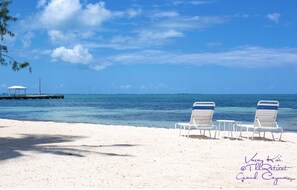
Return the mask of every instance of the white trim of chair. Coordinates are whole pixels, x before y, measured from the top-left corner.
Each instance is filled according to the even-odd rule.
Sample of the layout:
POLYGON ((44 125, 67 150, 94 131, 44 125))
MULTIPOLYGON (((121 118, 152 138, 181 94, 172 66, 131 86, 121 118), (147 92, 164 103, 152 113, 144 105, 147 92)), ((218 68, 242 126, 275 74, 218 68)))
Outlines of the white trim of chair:
MULTIPOLYGON (((264 132, 263 138, 265 138, 265 135, 267 131, 269 132, 270 130, 272 137, 274 141, 275 139, 273 132, 278 131, 280 132, 280 135, 279 140, 281 140, 283 131, 283 129, 277 124, 276 119, 279 105, 279 101, 265 100, 260 100, 257 105, 257 109, 255 115, 254 123, 252 124, 244 124, 238 123, 237 125, 240 129, 240 136, 242 139, 242 130, 245 129, 248 133, 250 128, 251 130, 252 128, 252 138, 250 139, 254 139, 255 133, 259 133, 259 137, 261 137, 261 132, 264 132), (263 117, 270 118, 269 122, 272 126, 265 126, 262 124, 266 122, 261 122, 261 118, 258 117, 263 117), (262 113, 268 112, 265 114, 262 113)), ((247 137, 248 139, 251 137, 247 137)))
POLYGON ((203 135, 205 135, 205 131, 208 130, 209 132, 210 137, 211 139, 211 134, 210 130, 215 129, 216 129, 216 126, 213 124, 212 119, 214 111, 215 105, 215 103, 213 102, 195 102, 193 105, 191 116, 189 123, 175 123, 175 129, 177 129, 179 125, 179 136, 181 136, 182 127, 185 132, 187 129, 187 133, 186 136, 189 137, 190 135, 190 130, 196 129, 200 130, 200 135, 202 130, 203 130, 203 135), (203 112, 200 112, 203 110, 208 111, 210 111, 208 114, 207 111, 205 115, 202 115, 203 112), (197 120, 200 121, 198 120, 201 119, 200 122, 202 123, 197 123, 197 120), (196 119, 195 120, 196 115, 199 119, 196 119))

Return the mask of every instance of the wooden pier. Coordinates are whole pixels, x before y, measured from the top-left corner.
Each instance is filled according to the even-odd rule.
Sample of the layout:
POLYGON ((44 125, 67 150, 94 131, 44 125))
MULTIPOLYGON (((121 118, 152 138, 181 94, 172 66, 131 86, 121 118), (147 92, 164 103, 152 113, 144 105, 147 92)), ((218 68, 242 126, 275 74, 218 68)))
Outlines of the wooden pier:
POLYGON ((17 95, 15 96, 0 96, 0 100, 20 100, 24 99, 22 100, 31 99, 64 99, 64 95, 17 95))

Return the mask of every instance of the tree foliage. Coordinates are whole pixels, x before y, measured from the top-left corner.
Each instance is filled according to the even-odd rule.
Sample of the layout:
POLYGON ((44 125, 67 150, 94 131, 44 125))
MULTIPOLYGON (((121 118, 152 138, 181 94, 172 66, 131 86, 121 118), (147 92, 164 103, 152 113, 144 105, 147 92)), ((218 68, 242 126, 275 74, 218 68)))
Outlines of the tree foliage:
MULTIPOLYGON (((0 0, 0 41, 3 42, 5 36, 7 36, 14 37, 14 33, 8 29, 8 22, 14 22, 18 19, 17 18, 9 15, 9 11, 8 6, 11 2, 11 0, 0 0)), ((31 73, 31 68, 29 62, 25 61, 23 62, 19 62, 15 60, 15 59, 8 55, 9 51, 7 46, 0 44, 0 64, 2 65, 6 65, 10 64, 12 66, 12 70, 14 71, 18 71, 21 69, 28 67, 31 73)))

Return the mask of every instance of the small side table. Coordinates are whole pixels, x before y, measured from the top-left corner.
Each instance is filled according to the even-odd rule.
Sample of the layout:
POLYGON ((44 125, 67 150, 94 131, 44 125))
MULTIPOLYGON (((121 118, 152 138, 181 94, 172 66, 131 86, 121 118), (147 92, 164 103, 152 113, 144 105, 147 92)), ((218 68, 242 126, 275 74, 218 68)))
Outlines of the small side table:
POLYGON ((225 137, 226 128, 228 131, 228 138, 230 138, 230 133, 232 138, 233 138, 233 131, 236 132, 237 132, 236 123, 236 121, 234 120, 215 120, 218 122, 219 138, 220 136, 221 126, 223 126, 224 136, 225 137))

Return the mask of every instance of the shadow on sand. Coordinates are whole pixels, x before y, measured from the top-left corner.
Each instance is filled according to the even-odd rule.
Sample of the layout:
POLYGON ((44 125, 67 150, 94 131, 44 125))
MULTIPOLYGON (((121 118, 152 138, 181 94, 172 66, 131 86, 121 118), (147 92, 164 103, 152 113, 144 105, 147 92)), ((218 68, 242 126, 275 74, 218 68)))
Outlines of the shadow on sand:
POLYGON ((243 136, 240 138, 247 140, 256 141, 260 141, 275 142, 289 142, 291 141, 279 140, 277 139, 273 140, 272 138, 260 137, 254 137, 252 140, 252 137, 249 137, 243 136))
MULTIPOLYGON (((196 139, 205 139, 214 140, 218 140, 213 138, 212 138, 205 135, 189 135, 189 138, 196 139)), ((182 136, 187 138, 187 136, 183 135, 182 136)))
POLYGON ((279 142, 287 142, 288 141, 280 140, 281 141, 277 140, 279 139, 275 140, 269 138, 261 137, 255 137, 251 140, 262 141, 266 141, 279 142))
POLYGON ((58 143, 72 142, 80 139, 85 137, 79 136, 47 135, 22 135, 22 138, 2 137, 0 139, 0 161, 11 159, 23 156, 26 156, 21 152, 28 151, 39 153, 54 154, 54 155, 65 156, 84 157, 88 154, 96 154, 108 156, 133 156, 128 154, 121 154, 106 152, 101 152, 96 150, 101 147, 110 147, 114 146, 123 147, 130 147, 138 145, 126 144, 99 145, 98 146, 94 145, 62 145, 58 143))

